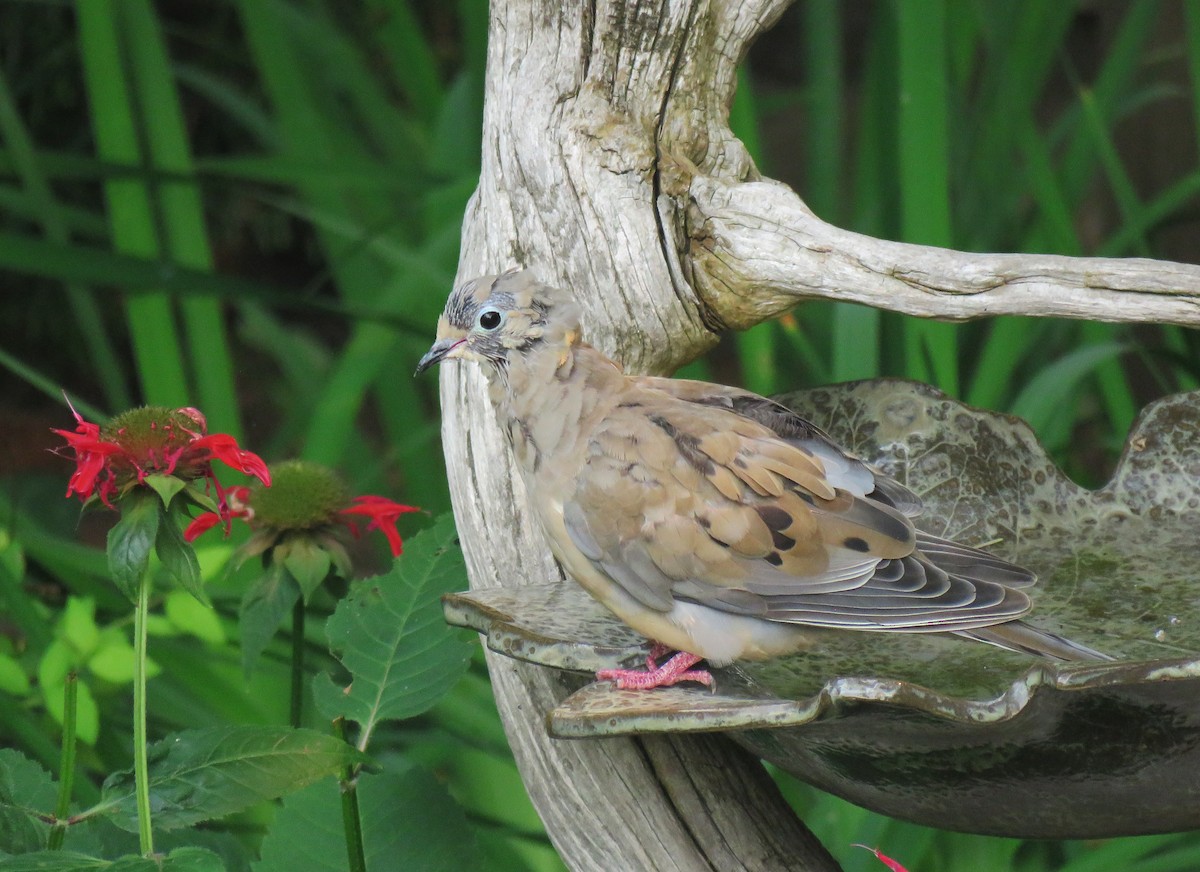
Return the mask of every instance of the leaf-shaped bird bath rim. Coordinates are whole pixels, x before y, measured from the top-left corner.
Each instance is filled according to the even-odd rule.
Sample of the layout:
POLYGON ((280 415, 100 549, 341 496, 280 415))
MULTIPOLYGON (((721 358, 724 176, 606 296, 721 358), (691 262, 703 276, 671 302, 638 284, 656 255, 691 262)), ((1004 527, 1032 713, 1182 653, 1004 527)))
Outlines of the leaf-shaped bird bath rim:
MULTIPOLYGON (((716 693, 689 687, 620 692, 607 682, 587 684, 548 715, 549 730, 557 737, 578 738, 649 732, 723 731, 761 757, 812 784, 881 813, 936 827, 1026 838, 1082 838, 1165 832, 1200 826, 1200 391, 1165 399, 1146 409, 1134 430, 1112 481, 1098 492, 1079 488, 1058 472, 1022 421, 961 405, 927 386, 878 379, 784 397, 786 403, 921 495, 927 508, 918 525, 932 532, 986 547, 1039 572, 1031 621, 1117 657, 1113 663, 1059 665, 946 636, 830 632, 820 650, 716 671, 716 693)), ((646 643, 570 582, 450 595, 444 603, 448 621, 482 631, 495 651, 548 666, 584 672, 644 660, 646 643)))

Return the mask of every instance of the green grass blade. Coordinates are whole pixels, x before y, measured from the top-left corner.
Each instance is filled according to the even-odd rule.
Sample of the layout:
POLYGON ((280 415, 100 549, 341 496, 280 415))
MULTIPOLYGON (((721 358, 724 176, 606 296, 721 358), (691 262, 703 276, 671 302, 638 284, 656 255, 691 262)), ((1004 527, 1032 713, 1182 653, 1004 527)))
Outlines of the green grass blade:
MULTIPOLYGON (((143 158, 134 118, 133 99, 128 88, 119 49, 121 37, 114 0, 80 0, 76 4, 79 44, 98 154, 103 161, 139 167, 143 158)), ((148 403, 173 407, 183 406, 191 403, 171 299, 158 291, 129 299, 127 313, 143 399, 148 403)), ((153 207, 145 184, 133 177, 107 180, 103 188, 109 211, 114 250, 153 259, 161 256, 153 207)))
POLYGON ((1019 139, 1019 147, 1023 158, 1026 186, 1033 196, 1038 209, 1037 220, 1022 242, 1022 249, 1032 251, 1048 250, 1069 255, 1083 255, 1084 251, 1075 229, 1073 211, 1061 185, 1045 138, 1039 134, 1031 117, 1026 116, 1019 139))
POLYGON ((880 339, 881 321, 880 312, 873 308, 847 303, 838 303, 833 305, 833 334, 835 339, 831 352, 831 379, 836 382, 870 378, 880 375, 880 339))
MULTIPOLYGON (((191 153, 179 98, 162 31, 149 0, 125 0, 119 8, 142 121, 151 168, 169 173, 192 175, 191 153)), ((229 433, 240 439, 242 432, 233 375, 233 364, 224 326, 221 302, 211 298, 187 297, 180 302, 196 398, 214 431, 229 433)), ((157 187, 157 203, 164 233, 166 253, 173 262, 209 272, 213 265, 199 190, 194 183, 165 181, 157 187)))
MULTIPOLYGON (((1143 45, 1157 23, 1159 3, 1155 0, 1144 0, 1129 5, 1127 13, 1105 56, 1104 64, 1089 90, 1095 110, 1103 120, 1102 126, 1106 127, 1116 118, 1121 97, 1128 89, 1141 62, 1143 45)), ((1075 122, 1073 131, 1059 163, 1062 186, 1070 202, 1079 202, 1085 194, 1096 167, 1097 155, 1093 148, 1095 141, 1086 124, 1079 124, 1079 113, 1067 116, 1067 122, 1075 122)))
POLYGON ((897 104, 894 81, 897 46, 893 16, 876 17, 876 25, 869 35, 863 72, 862 102, 853 175, 853 199, 852 230, 877 236, 892 237, 900 230, 887 219, 899 210, 894 207, 898 198, 895 138, 897 104))
POLYGON ((806 167, 804 197, 806 203, 815 213, 831 223, 840 224, 844 203, 841 190, 843 141, 843 108, 846 100, 842 83, 842 34, 839 3, 835 0, 811 0, 803 6, 804 24, 803 34, 807 84, 806 167))
POLYGON ((1015 375, 1020 365, 1045 334, 1044 323, 1035 319, 1004 317, 993 319, 988 327, 966 397, 967 403, 983 408, 1002 409, 1015 386, 1015 375))
POLYGON ((1085 378, 1094 373, 1102 363, 1113 360, 1127 349, 1123 343, 1105 342, 1100 344, 1084 346, 1073 350, 1040 371, 1026 386, 1017 397, 1012 406, 1012 413, 1026 420, 1038 433, 1044 433, 1055 419, 1062 417, 1065 404, 1077 391, 1078 384, 1085 378))
POLYGON ((378 11, 379 23, 375 36, 386 50, 397 82, 417 115, 428 122, 433 120, 443 99, 443 90, 432 48, 432 41, 426 38, 408 0, 368 0, 368 6, 378 11))
MULTIPOLYGON (((950 166, 945 6, 943 0, 907 0, 896 5, 900 87, 899 139, 902 232, 906 241, 949 247, 952 243, 949 190, 950 166)), ((954 396, 959 392, 957 329, 950 324, 913 320, 906 324, 906 370, 910 377, 932 382, 954 396)))
POLYGON ((743 144, 759 168, 763 169, 763 154, 756 95, 753 78, 749 67, 744 64, 738 69, 738 83, 730 109, 729 116, 730 129, 743 144))
MULTIPOLYGON (((38 369, 23 362, 0 347, 0 366, 8 370, 22 380, 56 402, 62 402, 64 387, 41 373, 38 369)), ((93 421, 104 420, 109 416, 95 406, 74 395, 70 395, 72 405, 87 419, 93 421)), ((64 427, 69 422, 64 421, 64 427)))
MULTIPOLYGON (((71 234, 61 208, 41 167, 41 162, 29 132, 18 111, 7 77, 0 70, 0 138, 8 144, 14 167, 30 200, 30 204, 47 239, 59 243, 67 243, 71 234)), ((109 405, 115 411, 127 408, 133 404, 125 373, 104 323, 101 310, 90 290, 79 282, 66 282, 65 287, 68 300, 109 405)))

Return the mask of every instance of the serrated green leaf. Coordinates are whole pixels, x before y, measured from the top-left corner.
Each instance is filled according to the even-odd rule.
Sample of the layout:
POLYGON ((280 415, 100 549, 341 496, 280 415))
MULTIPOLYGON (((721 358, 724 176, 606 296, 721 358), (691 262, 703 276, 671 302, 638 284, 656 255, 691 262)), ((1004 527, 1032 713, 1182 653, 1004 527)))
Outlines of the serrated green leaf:
POLYGON ((329 718, 343 716, 362 725, 359 746, 364 748, 374 727, 382 718, 400 719, 414 716, 430 708, 464 674, 471 651, 461 634, 445 625, 440 602, 441 594, 460 588, 465 582, 465 564, 455 540, 456 535, 452 517, 446 516, 414 538, 389 573, 357 583, 328 620, 326 630, 330 643, 353 678, 348 690, 336 686, 327 674, 318 676, 313 686, 318 708, 329 718))
MULTIPOLYGON (((424 872, 485 868, 479 849, 464 812, 430 770, 418 765, 402 771, 360 776, 357 780, 366 866, 374 872, 417 870, 424 872)), ((335 813, 339 802, 338 785, 327 779, 287 798, 262 846, 260 861, 254 865, 254 872, 290 872, 299 868, 311 872, 344 872, 348 869, 344 834, 340 816, 335 813)))
POLYGON ((198 560, 191 545, 184 540, 182 533, 172 513, 160 507, 160 519, 155 544, 155 550, 164 566, 186 591, 203 604, 208 605, 209 599, 204 589, 198 560))
POLYGON ((18 660, 7 654, 0 653, 0 690, 16 696, 24 696, 28 694, 31 688, 29 680, 24 668, 18 660))
MULTIPOLYGON (((365 756, 337 738, 311 730, 269 726, 236 726, 184 731, 156 743, 150 748, 150 799, 156 828, 169 830, 224 816, 299 789, 323 777, 341 772, 345 766, 366 761, 365 756)), ((104 783, 101 802, 88 814, 107 814, 118 827, 136 832, 137 822, 132 772, 113 773, 104 783)))
POLYGON ((156 473, 144 476, 143 482, 158 494, 164 508, 169 508, 173 498, 186 487, 186 482, 176 476, 156 473))
POLYGON ((239 614, 243 667, 247 677, 251 674, 261 654, 269 644, 284 618, 300 598, 301 592, 294 578, 279 565, 273 563, 264 574, 251 586, 242 601, 239 614))
POLYGON ((184 591, 173 591, 165 597, 164 612, 171 624, 185 632, 211 644, 223 644, 226 640, 224 628, 215 610, 210 606, 199 602, 184 591))
MULTIPOLYGON (((0 869, 4 872, 93 872, 93 870, 112 870, 113 862, 75 852, 42 850, 0 860, 0 869)), ((141 871, 134 867, 123 867, 122 872, 126 869, 141 871)), ((151 872, 152 866, 147 865, 144 872, 151 872)), ((153 861, 142 861, 148 865, 153 861)))
POLYGON ((132 601, 136 601, 138 586, 147 569, 150 554, 158 532, 160 516, 160 503, 158 499, 134 489, 122 503, 122 517, 109 532, 107 542, 108 565, 111 577, 123 594, 132 601))
POLYGON ((299 537, 293 539, 280 549, 284 552, 283 564, 299 585, 306 603, 313 592, 319 588, 329 574, 332 562, 329 554, 307 538, 299 537))
POLYGON ((108 860, 70 851, 39 851, 0 860, 0 871, 5 872, 225 872, 225 868, 218 855, 204 848, 188 846, 173 850, 166 857, 146 858, 134 855, 108 860))
POLYGON ((0 749, 0 848, 11 853, 34 851, 44 846, 50 828, 35 816, 35 812, 49 812, 54 808, 56 789, 50 774, 35 762, 12 749, 0 749))

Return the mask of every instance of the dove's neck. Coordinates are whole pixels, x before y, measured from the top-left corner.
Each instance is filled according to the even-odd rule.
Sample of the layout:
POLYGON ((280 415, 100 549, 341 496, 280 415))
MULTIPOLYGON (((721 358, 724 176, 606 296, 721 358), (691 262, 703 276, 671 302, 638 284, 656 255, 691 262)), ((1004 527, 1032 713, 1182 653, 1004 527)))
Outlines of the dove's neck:
POLYGON ((625 385, 625 377, 619 367, 594 348, 570 336, 571 341, 540 343, 519 354, 510 355, 507 366, 491 379, 491 393, 500 415, 500 423, 507 433, 515 455, 525 477, 540 476, 573 478, 594 423, 619 402, 619 396, 625 385))

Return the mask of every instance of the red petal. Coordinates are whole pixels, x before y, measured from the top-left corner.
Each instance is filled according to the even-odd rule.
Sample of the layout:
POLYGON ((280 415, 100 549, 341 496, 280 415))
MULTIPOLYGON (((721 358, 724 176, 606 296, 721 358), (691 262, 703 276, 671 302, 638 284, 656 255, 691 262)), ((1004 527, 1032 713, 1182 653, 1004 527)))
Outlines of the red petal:
POLYGON ((189 449, 201 448, 209 451, 213 457, 222 461, 231 467, 243 473, 257 477, 265 486, 270 486, 270 475, 267 465, 258 455, 240 448, 234 438, 227 434, 212 434, 196 440, 189 445, 189 449))
POLYGON ((186 542, 192 542, 198 537, 210 529, 221 524, 222 518, 216 512, 205 512, 193 519, 186 528, 183 535, 186 542))
POLYGON ((907 872, 906 868, 897 861, 883 854, 880 850, 860 844, 855 844, 851 846, 863 848, 871 852, 892 872, 907 872))
MULTIPOLYGON (((371 495, 355 497, 353 505, 341 510, 342 515, 363 515, 370 518, 367 530, 378 529, 385 536, 394 557, 401 555, 403 545, 402 540, 395 526, 398 518, 402 514, 419 511, 418 508, 398 503, 383 497, 371 495)), ((347 525, 354 529, 353 523, 347 520, 347 525)))
POLYGON ((104 470, 111 456, 123 453, 123 449, 115 443, 104 441, 99 438, 100 426, 85 421, 76 414, 78 425, 75 432, 57 429, 51 429, 54 433, 64 438, 75 454, 76 468, 69 481, 66 496, 77 494, 83 499, 87 499, 95 492, 97 480, 104 470))

